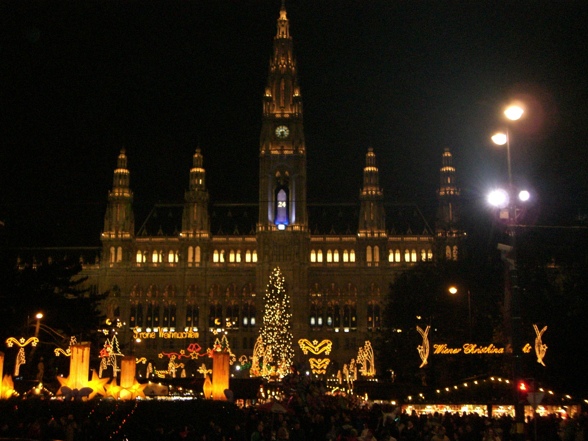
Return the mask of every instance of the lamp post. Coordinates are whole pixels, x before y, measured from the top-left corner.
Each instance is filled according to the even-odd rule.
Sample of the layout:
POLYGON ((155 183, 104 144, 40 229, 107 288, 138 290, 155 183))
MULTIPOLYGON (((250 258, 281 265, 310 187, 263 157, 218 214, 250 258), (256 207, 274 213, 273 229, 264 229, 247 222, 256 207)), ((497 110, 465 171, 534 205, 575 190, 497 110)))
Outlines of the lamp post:
MULTIPOLYGON (((517 262, 516 257, 516 234, 517 212, 516 199, 512 173, 510 132, 508 128, 504 133, 497 133, 490 138, 496 144, 506 146, 508 181, 508 190, 495 190, 489 195, 488 200, 491 204, 500 209, 500 218, 506 221, 507 228, 506 232, 510 239, 510 245, 499 244, 498 248, 503 253, 503 259, 508 270, 508 281, 505 285, 505 324, 510 327, 510 339, 512 351, 512 370, 513 384, 515 389, 520 372, 521 320, 521 312, 519 294, 517 262)), ((513 394, 515 402, 515 420, 516 426, 515 441, 523 439, 524 427, 524 404, 519 403, 517 391, 513 389, 513 394)), ((508 120, 513 121, 519 120, 524 113, 524 109, 518 105, 511 105, 505 109, 504 114, 508 120)), ((521 191, 518 196, 518 200, 525 201, 529 200, 529 192, 521 191)))
MULTIPOLYGON (((467 290, 468 312, 468 322, 469 340, 470 344, 472 341, 472 322, 471 301, 471 293, 469 289, 467 290)), ((458 293, 458 288, 455 286, 449 286, 448 290, 450 294, 454 295, 458 293)))
POLYGON ((38 338, 40 329, 40 322, 43 317, 43 313, 42 312, 38 312, 35 316, 36 322, 35 328, 35 332, 34 336, 38 338))

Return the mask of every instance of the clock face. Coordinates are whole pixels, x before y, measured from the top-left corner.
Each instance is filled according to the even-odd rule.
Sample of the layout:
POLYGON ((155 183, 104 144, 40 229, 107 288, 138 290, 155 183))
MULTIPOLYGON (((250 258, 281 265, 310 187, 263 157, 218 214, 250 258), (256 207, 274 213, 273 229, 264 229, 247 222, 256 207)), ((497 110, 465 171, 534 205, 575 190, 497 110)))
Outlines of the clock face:
POLYGON ((289 134, 289 130, 287 126, 283 125, 281 125, 276 128, 275 133, 278 138, 283 139, 287 138, 289 134))

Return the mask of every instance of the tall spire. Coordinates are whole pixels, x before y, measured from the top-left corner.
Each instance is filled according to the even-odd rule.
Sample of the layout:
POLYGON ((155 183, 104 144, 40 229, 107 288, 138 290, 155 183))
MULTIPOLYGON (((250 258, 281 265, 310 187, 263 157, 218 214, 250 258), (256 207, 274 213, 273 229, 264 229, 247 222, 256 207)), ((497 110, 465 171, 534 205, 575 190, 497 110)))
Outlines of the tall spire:
POLYGON ((383 205, 383 192, 379 185, 379 172, 376 163, 376 157, 373 148, 369 147, 366 156, 366 163, 363 173, 363 187, 360 194, 361 207, 360 208, 359 231, 359 236, 380 236, 385 235, 385 213, 383 205))
POLYGON ((205 183, 205 170, 203 167, 203 155, 198 147, 193 156, 193 165, 190 171, 189 184, 189 190, 185 192, 185 199, 182 222, 182 237, 187 237, 208 235, 210 231, 208 208, 209 195, 205 183))
POLYGON ((303 130, 302 101, 297 76, 297 66, 293 51, 293 42, 290 32, 289 22, 284 2, 282 3, 277 22, 277 31, 273 41, 273 52, 269 62, 268 79, 263 98, 262 128, 260 138, 260 159, 259 228, 263 230, 282 230, 294 228, 299 231, 305 231, 307 227, 306 196, 306 166, 305 143, 303 130))
POLYGON ((117 165, 113 175, 113 186, 111 191, 109 191, 107 208, 104 220, 104 227, 101 239, 103 243, 103 259, 107 259, 112 264, 130 260, 131 250, 131 240, 134 236, 134 215, 132 207, 133 197, 133 193, 130 188, 130 173, 127 167, 127 158, 125 149, 121 149, 117 159, 117 165))
POLYGON ((456 178, 456 171, 453 165, 453 159, 449 148, 445 148, 442 157, 442 165, 440 169, 440 183, 438 191, 438 206, 436 224, 436 234, 439 246, 438 253, 439 257, 443 256, 446 260, 457 260, 460 252, 461 240, 464 235, 459 226, 459 200, 460 190, 457 185, 456 178))

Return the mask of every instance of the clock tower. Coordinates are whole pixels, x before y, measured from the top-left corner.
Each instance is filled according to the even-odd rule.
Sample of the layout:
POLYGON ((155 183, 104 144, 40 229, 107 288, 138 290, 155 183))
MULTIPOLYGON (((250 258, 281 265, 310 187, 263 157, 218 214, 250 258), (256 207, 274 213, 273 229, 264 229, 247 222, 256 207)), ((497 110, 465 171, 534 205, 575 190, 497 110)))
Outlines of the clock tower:
POLYGON ((306 299, 307 277, 310 235, 308 229, 306 190, 306 159, 303 123, 302 100, 297 78, 297 68, 285 5, 282 3, 277 24, 277 31, 273 43, 273 52, 270 59, 268 79, 263 98, 262 126, 260 140, 259 191, 259 213, 257 229, 258 255, 259 262, 256 282, 262 291, 267 284, 269 275, 274 268, 279 266, 284 275, 289 293, 293 301, 294 311, 297 307, 297 299, 306 299))

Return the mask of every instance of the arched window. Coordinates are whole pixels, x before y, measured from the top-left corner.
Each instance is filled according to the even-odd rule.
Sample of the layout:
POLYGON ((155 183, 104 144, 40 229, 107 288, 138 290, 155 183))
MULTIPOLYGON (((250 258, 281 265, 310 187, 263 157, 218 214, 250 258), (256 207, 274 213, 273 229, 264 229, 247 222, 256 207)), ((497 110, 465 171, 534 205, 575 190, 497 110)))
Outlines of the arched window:
POLYGON ((209 328, 221 328, 223 325, 223 316, 222 305, 219 303, 211 303, 209 310, 209 328))
POLYGON ((378 263, 380 259, 379 252, 379 246, 375 245, 373 251, 373 259, 375 263, 378 263))
POLYGON ((451 260, 452 256, 451 246, 450 248, 450 246, 446 246, 446 258, 447 260, 451 260))
POLYGON ((213 261, 214 263, 218 263, 220 261, 219 252, 218 250, 214 250, 213 255, 213 261))
POLYGON ((136 253, 136 263, 142 263, 143 261, 143 255, 141 251, 139 249, 136 253))
POLYGON ((427 260, 426 251, 427 250, 423 249, 421 251, 421 261, 425 261, 427 260))
POLYGON ((388 258, 388 262, 394 262, 394 255, 393 250, 389 250, 388 258))
POLYGON ((369 331, 380 331, 380 320, 381 322, 380 313, 381 309, 379 303, 375 302, 369 302, 367 310, 367 327, 369 331))
POLYGON ((366 248, 366 260, 368 263, 369 265, 372 261, 372 247, 368 245, 366 248))
POLYGON ((237 250, 235 254, 235 256, 236 262, 240 263, 241 261, 241 250, 237 250))
POLYGON ((452 258, 455 262, 456 261, 458 260, 458 249, 457 245, 454 245, 453 247, 453 251, 452 258))
POLYGON ((417 260, 417 253, 415 249, 414 248, 411 252, 411 262, 416 262, 417 260))
POLYGON ((252 259, 253 263, 256 263, 257 261, 257 252, 255 249, 252 254, 252 259))
POLYGON ((119 246, 117 249, 117 255, 116 260, 117 262, 121 262, 123 259, 123 252, 122 247, 119 246))
POLYGON ((338 250, 334 250, 333 255, 333 261, 336 263, 340 262, 339 261, 339 252, 338 250))
POLYGON ((175 263, 176 261, 176 256, 173 250, 169 250, 168 255, 168 263, 175 263))
POLYGON ((427 259, 428 261, 432 261, 433 259, 433 253, 431 248, 430 247, 427 251, 427 259))
POLYGON ((235 261, 235 254, 234 250, 230 250, 229 255, 229 262, 234 263, 235 261))
POLYGON ((405 262, 410 262, 410 251, 411 250, 407 249, 405 251, 405 262))
POLYGON ((114 247, 110 247, 109 252, 109 261, 110 263, 114 263, 115 261, 115 249, 114 247))
POLYGON ((194 330, 198 328, 199 324, 199 310, 198 306, 190 303, 186 307, 186 328, 194 330))
POLYGON ((157 250, 153 250, 152 255, 152 261, 153 263, 157 263, 159 260, 159 255, 157 250))
POLYGON ((195 251, 195 261, 196 263, 200 263, 201 261, 201 250, 200 246, 196 246, 195 251))
POLYGON ((395 261, 397 262, 401 262, 401 253, 400 249, 396 249, 395 254, 395 261))
POLYGON ((352 248, 352 250, 350 250, 350 262, 355 262, 355 252, 352 248))
POLYGON ((327 261, 328 263, 332 263, 333 259, 332 254, 332 250, 328 249, 330 250, 327 250, 327 261))
POLYGON ((194 261, 194 248, 191 246, 189 246, 188 249, 188 263, 193 263, 194 261))
POLYGON ((322 261, 323 263, 323 253, 321 249, 319 249, 317 253, 317 262, 321 263, 322 261))
POLYGON ((348 250, 345 249, 343 252, 343 261, 344 263, 349 262, 349 255, 348 250))
POLYGON ((310 259, 311 263, 316 263, 316 259, 317 259, 316 255, 316 251, 313 249, 312 251, 311 249, 310 259))
POLYGON ((176 322, 176 305, 173 303, 165 303, 164 308, 162 326, 175 330, 176 322))
POLYGON ((245 261, 248 263, 252 262, 251 261, 251 251, 249 250, 247 250, 245 254, 245 261))

